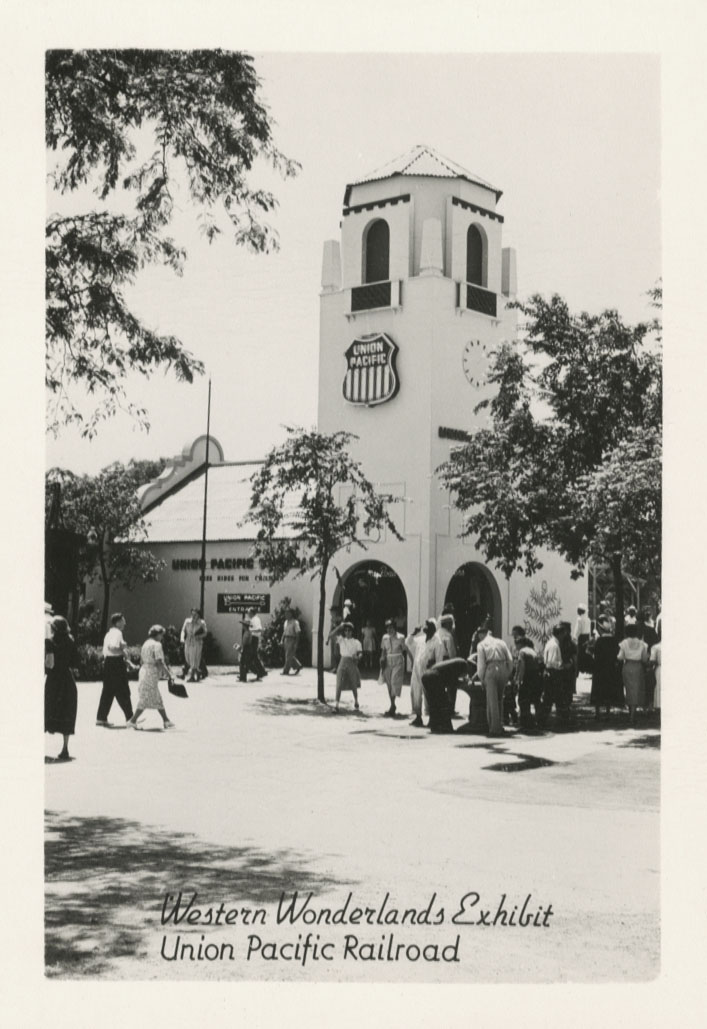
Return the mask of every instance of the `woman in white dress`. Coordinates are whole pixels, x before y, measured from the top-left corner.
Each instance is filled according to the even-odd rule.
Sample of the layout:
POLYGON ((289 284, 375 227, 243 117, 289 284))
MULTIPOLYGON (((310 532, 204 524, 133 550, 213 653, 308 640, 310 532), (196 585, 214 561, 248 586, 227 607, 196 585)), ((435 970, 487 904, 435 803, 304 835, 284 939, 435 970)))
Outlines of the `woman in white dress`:
POLYGON ((654 698, 654 708, 659 711, 661 707, 661 676, 662 656, 661 651, 663 642, 659 641, 653 645, 650 654, 650 662, 655 672, 656 684, 654 698))
POLYGON ((625 625, 625 637, 619 644, 618 659, 622 666, 622 675, 631 721, 635 725, 637 707, 645 708, 646 702, 645 672, 648 661, 648 647, 645 642, 638 637, 638 627, 635 623, 625 625))
POLYGON ((337 668, 336 683, 336 697, 335 710, 338 711, 341 691, 352 691, 354 696, 354 709, 359 710, 358 693, 361 683, 359 668, 359 662, 362 652, 361 642, 353 636, 353 625, 349 622, 342 622, 339 628, 342 633, 339 640, 339 646, 340 660, 337 668))
POLYGON ((396 713, 396 700, 400 697, 404 680, 405 664, 405 637, 397 631, 394 620, 390 619, 386 621, 386 631, 381 640, 380 682, 386 682, 391 706, 384 716, 395 717, 396 713))
POLYGON ((184 646, 185 660, 189 670, 187 682, 195 682, 199 680, 202 661, 202 653, 204 641, 207 633, 207 627, 198 608, 193 608, 189 617, 185 621, 180 634, 181 641, 184 646))
POLYGON ((138 706, 132 718, 127 722, 127 726, 138 729, 137 723, 139 718, 146 709, 156 709, 161 715, 165 729, 173 727, 174 723, 168 719, 159 688, 159 681, 161 676, 165 676, 170 684, 173 680, 170 669, 166 664, 162 645, 165 629, 161 626, 155 625, 149 630, 148 637, 141 650, 141 664, 138 682, 138 706))

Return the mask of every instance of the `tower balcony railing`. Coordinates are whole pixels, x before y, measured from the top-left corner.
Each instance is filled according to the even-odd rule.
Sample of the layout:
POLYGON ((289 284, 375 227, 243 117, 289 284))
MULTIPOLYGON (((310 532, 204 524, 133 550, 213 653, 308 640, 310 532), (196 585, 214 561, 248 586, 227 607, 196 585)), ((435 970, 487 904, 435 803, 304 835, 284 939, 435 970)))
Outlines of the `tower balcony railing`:
POLYGON ((497 294, 478 285, 466 282, 457 282, 457 307, 474 311, 495 318, 497 317, 497 294))
POLYGON ((401 285, 400 280, 390 280, 364 284, 360 286, 351 287, 351 313, 383 308, 390 308, 399 307, 401 302, 401 285))

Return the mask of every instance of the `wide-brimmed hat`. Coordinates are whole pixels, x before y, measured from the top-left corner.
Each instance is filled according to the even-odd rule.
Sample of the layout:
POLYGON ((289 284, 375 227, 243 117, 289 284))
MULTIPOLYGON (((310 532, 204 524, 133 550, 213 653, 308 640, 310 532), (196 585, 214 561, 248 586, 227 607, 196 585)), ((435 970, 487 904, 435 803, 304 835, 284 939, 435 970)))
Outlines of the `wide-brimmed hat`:
POLYGON ((338 628, 342 630, 347 628, 353 630, 354 626, 352 622, 346 621, 342 621, 338 627, 338 628))
POLYGON ((45 614, 53 614, 53 608, 51 603, 45 601, 44 606, 44 610, 45 614))
POLYGON ((151 626, 148 633, 149 636, 155 636, 165 632, 165 628, 162 625, 156 624, 151 626))

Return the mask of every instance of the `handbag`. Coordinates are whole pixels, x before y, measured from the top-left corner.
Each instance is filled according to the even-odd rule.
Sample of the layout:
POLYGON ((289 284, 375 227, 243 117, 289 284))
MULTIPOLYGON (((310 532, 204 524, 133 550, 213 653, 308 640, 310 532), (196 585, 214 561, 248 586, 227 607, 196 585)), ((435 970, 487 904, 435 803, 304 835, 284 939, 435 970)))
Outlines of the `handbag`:
POLYGON ((184 683, 174 680, 168 680, 168 690, 170 694, 184 699, 188 699, 188 695, 184 683))

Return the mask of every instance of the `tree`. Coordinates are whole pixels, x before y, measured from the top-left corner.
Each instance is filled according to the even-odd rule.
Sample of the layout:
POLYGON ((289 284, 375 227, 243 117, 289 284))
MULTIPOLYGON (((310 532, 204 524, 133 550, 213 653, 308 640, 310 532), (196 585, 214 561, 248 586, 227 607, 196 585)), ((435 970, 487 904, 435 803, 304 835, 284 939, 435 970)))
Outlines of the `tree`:
POLYGON ((295 174, 299 166, 279 152, 273 142, 271 120, 260 96, 260 83, 249 55, 215 50, 115 50, 85 51, 51 50, 46 54, 45 133, 47 149, 62 156, 52 174, 54 187, 62 194, 92 185, 101 203, 100 209, 48 217, 46 228, 46 381, 49 392, 49 426, 55 433, 62 424, 76 423, 84 436, 94 435, 100 422, 123 407, 147 426, 146 411, 128 403, 123 381, 130 370, 148 376, 158 366, 173 371, 178 379, 190 382, 204 365, 173 336, 155 333, 132 311, 124 293, 145 265, 162 263, 180 274, 187 254, 167 233, 180 184, 200 213, 200 228, 210 242, 218 236, 224 211, 236 243, 259 253, 277 249, 277 236, 263 218, 277 207, 273 194, 249 185, 249 174, 258 160, 265 160, 285 178, 295 174), (95 410, 86 418, 70 399, 70 387, 78 385, 96 400, 95 410), (119 189, 121 199, 113 197, 120 210, 109 210, 105 202, 119 189), (132 209, 125 213, 125 199, 133 197, 132 209), (149 136, 148 153, 142 151, 149 136))
POLYGON ((365 549, 373 534, 387 529, 398 539, 402 539, 387 512, 387 506, 395 498, 377 493, 349 452, 350 443, 358 437, 343 431, 328 434, 288 427, 288 440, 270 451, 260 469, 252 477, 251 506, 245 519, 258 525, 254 552, 265 564, 272 582, 280 581, 293 570, 300 576, 310 571, 313 579, 319 577, 319 601, 317 655, 317 700, 324 702, 324 624, 326 609, 326 577, 336 553, 354 545, 365 549))
MULTIPOLYGON (((456 449, 440 470, 441 481, 452 491, 455 506, 467 513, 464 534, 474 536, 488 559, 496 562, 509 577, 515 570, 531 575, 541 567, 538 549, 545 546, 559 551, 574 566, 573 575, 580 576, 589 558, 601 554, 610 562, 615 585, 619 627, 623 625, 622 577, 626 562, 646 558, 646 547, 658 548, 659 530, 645 536, 645 546, 638 547, 635 532, 631 538, 613 522, 609 524, 600 497, 606 498, 611 474, 613 496, 649 491, 652 499, 644 514, 633 511, 638 533, 655 513, 655 497, 660 488, 659 463, 644 450, 660 440, 662 397, 659 321, 626 326, 614 310, 597 315, 571 314, 565 301, 555 294, 549 302, 537 295, 517 306, 525 318, 524 349, 505 343, 494 353, 487 380, 498 388, 494 397, 476 408, 489 410, 489 425, 475 432, 468 443, 456 449), (645 440, 641 453, 648 463, 639 477, 628 442, 645 440), (531 357, 539 357, 538 367, 531 366, 531 357)), ((662 291, 659 285, 650 293, 654 305, 660 307, 662 291)), ((630 517, 630 508, 625 504, 621 510, 630 517)))
POLYGON ((583 518, 594 526, 595 532, 588 545, 589 556, 598 563, 606 557, 620 554, 622 571, 660 584, 662 519, 661 490, 662 468, 662 443, 659 431, 653 427, 644 431, 636 432, 620 443, 608 454, 597 468, 580 479, 575 489, 574 501, 583 518))
POLYGON ((131 466, 125 467, 116 462, 95 476, 78 476, 62 469, 53 469, 47 473, 47 496, 52 493, 52 484, 59 483, 61 490, 61 513, 64 526, 83 536, 86 542, 81 554, 79 574, 82 579, 102 582, 103 598, 100 628, 102 635, 107 629, 112 585, 118 583, 130 590, 140 582, 155 581, 165 564, 141 545, 147 534, 136 494, 136 462, 131 462, 131 466))

